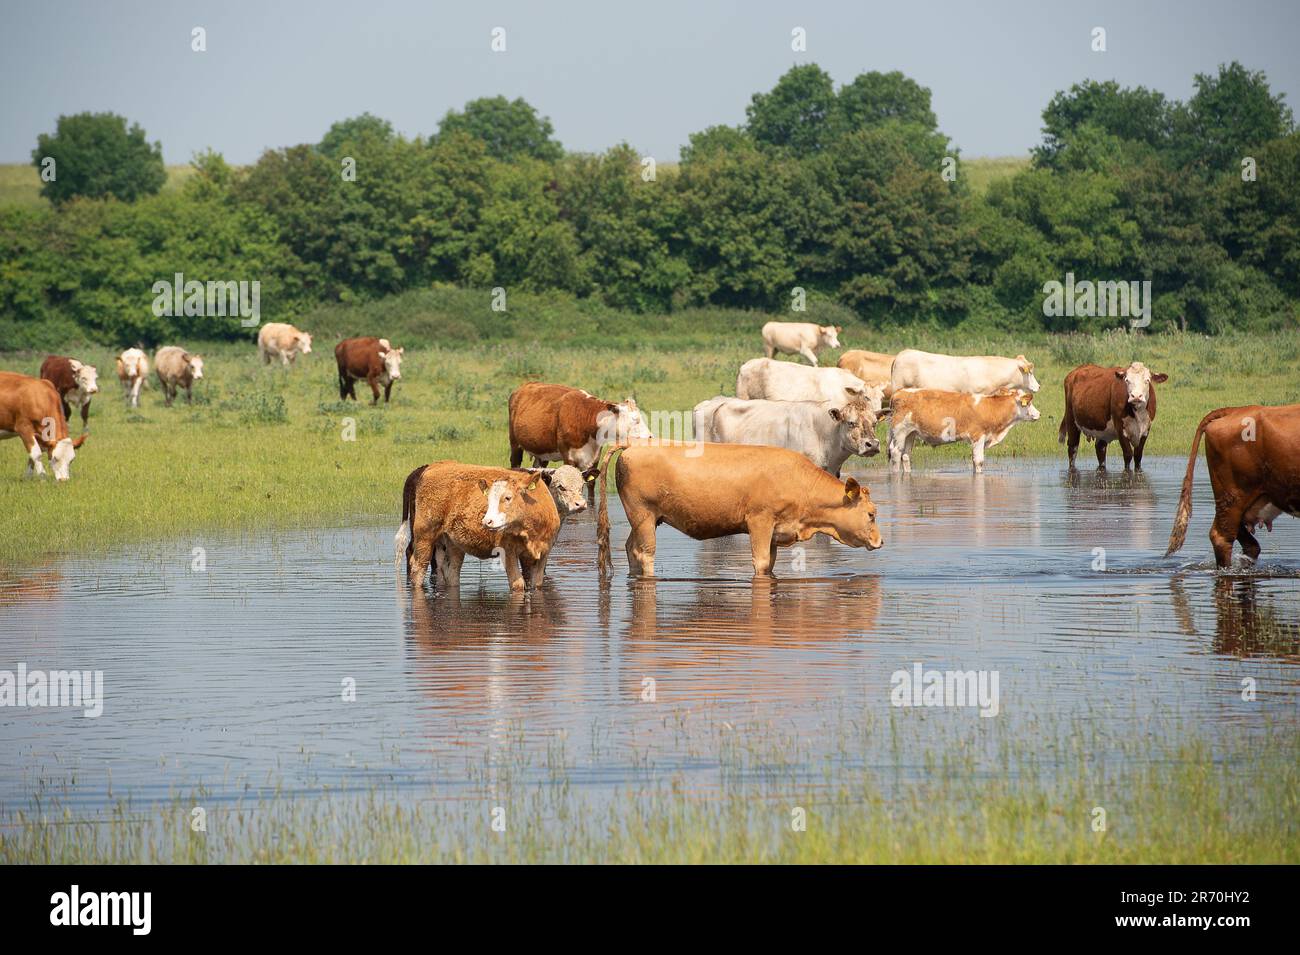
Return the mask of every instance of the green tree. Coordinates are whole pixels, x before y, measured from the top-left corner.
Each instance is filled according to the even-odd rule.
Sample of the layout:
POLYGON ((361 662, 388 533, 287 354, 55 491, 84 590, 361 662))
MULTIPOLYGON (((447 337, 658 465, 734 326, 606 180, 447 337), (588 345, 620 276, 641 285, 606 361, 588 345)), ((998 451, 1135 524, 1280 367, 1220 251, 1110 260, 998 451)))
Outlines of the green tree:
POLYGON ((549 118, 538 116, 535 109, 521 97, 511 101, 502 96, 471 100, 462 111, 449 111, 441 122, 437 137, 439 141, 456 133, 465 133, 486 143, 488 155, 501 160, 528 157, 553 162, 563 156, 563 147, 553 137, 553 128, 549 118))
POLYGON ((933 133, 937 128, 937 119, 931 108, 931 91, 898 71, 883 73, 872 71, 858 76, 850 83, 841 88, 837 97, 837 109, 844 133, 892 120, 917 125, 933 133))
POLYGON ((389 145, 395 138, 393 127, 388 120, 375 116, 366 111, 361 115, 333 123, 317 146, 318 151, 327 156, 337 159, 345 155, 346 148, 355 144, 374 145, 389 145))
POLYGON ((781 77, 769 93, 755 93, 747 110, 749 133, 757 143, 767 146, 786 148, 796 155, 811 155, 826 146, 834 137, 832 122, 836 104, 832 78, 815 63, 793 67, 781 77))
POLYGON ((1072 86, 1069 92, 1057 92, 1042 113, 1044 142, 1033 150, 1036 165, 1060 168, 1069 143, 1082 141, 1075 135, 1085 126, 1105 133, 1118 139, 1139 142, 1158 149, 1167 148, 1171 141, 1177 104, 1169 102, 1162 93, 1142 87, 1124 88, 1114 81, 1087 80, 1072 86))
POLYGON ((136 123, 128 129, 126 118, 110 113, 82 113, 58 117, 55 134, 41 134, 32 156, 33 164, 41 170, 47 157, 54 160, 54 178, 43 182, 41 194, 57 205, 77 196, 100 198, 110 196, 126 201, 157 193, 166 181, 166 170, 163 162, 160 143, 148 143, 143 129, 136 123))
POLYGON ((1221 66, 1217 75, 1197 74, 1194 80, 1196 92, 1177 118, 1177 158, 1181 164, 1199 164, 1215 174, 1238 166, 1241 160, 1251 149, 1287 135, 1295 129, 1293 112, 1284 102, 1285 94, 1272 94, 1264 72, 1250 72, 1237 61, 1221 66))

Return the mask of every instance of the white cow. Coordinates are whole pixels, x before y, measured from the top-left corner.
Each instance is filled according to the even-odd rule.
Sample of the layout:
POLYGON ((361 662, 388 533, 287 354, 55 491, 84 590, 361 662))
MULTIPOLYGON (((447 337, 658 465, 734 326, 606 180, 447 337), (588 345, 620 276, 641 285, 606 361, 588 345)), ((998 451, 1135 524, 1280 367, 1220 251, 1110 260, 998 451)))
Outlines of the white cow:
POLYGON ((266 323, 259 329, 258 340, 259 353, 264 364, 270 364, 274 357, 280 357, 283 366, 294 362, 298 354, 311 354, 312 336, 287 323, 266 323))
POLYGON ((870 386, 851 373, 840 368, 818 368, 763 358, 755 358, 743 364, 737 378, 736 397, 744 399, 763 399, 785 401, 831 401, 841 406, 852 399, 859 398, 866 399, 874 413, 879 413, 884 395, 884 387, 870 386))
POLYGON ((819 467, 838 477, 844 461, 853 454, 870 456, 879 452, 879 442, 875 435, 876 415, 864 399, 855 399, 841 406, 835 402, 747 400, 720 396, 700 403, 694 409, 694 434, 697 441, 781 447, 801 453, 819 467))
POLYGON ((140 390, 149 372, 149 363, 146 355, 140 348, 130 348, 123 351, 116 360, 117 375, 123 386, 125 398, 129 407, 138 407, 140 390))
POLYGON ((777 354, 800 354, 813 366, 818 366, 818 352, 823 348, 839 349, 838 333, 843 329, 838 326, 822 326, 812 323, 768 322, 761 328, 766 357, 771 359, 777 354))
POLYGON ((959 357, 930 353, 908 348, 899 353, 893 363, 891 377, 893 391, 908 388, 948 391, 972 394, 992 394, 1002 389, 1017 389, 1035 393, 1039 390, 1039 383, 1033 374, 1033 364, 1022 355, 1011 358, 992 356, 959 357))

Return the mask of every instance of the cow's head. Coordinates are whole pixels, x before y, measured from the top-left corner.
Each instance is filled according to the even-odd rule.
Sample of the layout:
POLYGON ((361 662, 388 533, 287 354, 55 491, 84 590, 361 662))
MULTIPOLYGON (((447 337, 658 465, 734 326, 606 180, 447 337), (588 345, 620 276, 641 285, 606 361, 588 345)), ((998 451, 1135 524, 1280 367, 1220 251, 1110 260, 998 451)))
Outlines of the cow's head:
POLYGON ((74 359, 70 359, 70 365, 73 372, 77 390, 86 398, 98 392, 97 379, 97 369, 91 365, 84 364, 74 359))
POLYGON ((1040 385, 1033 373, 1034 365, 1023 355, 1018 355, 1015 360, 1019 371, 1022 377, 1020 387, 1024 390, 1032 393, 1036 393, 1040 389, 1040 385))
POLYGON ((1034 394, 1021 390, 1014 392, 1015 402, 1015 421, 1023 420, 1032 421, 1040 420, 1040 412, 1032 403, 1034 394))
POLYGON ((131 378, 138 377, 144 373, 143 366, 146 360, 144 353, 138 349, 126 349, 119 357, 119 375, 131 378))
POLYGON ((1162 383, 1168 380, 1168 374, 1154 373, 1141 362, 1134 361, 1125 369, 1116 368, 1115 372, 1116 378, 1124 383, 1126 395, 1126 403, 1139 407, 1146 405, 1150 397, 1150 387, 1152 383, 1162 383))
POLYGON ((382 353, 381 357, 383 362, 385 373, 390 381, 395 381, 401 378, 400 366, 404 352, 404 348, 393 349, 390 347, 387 351, 382 353))
POLYGON ((564 516, 585 510, 587 506, 585 491, 585 483, 581 470, 571 465, 562 465, 554 469, 542 468, 532 472, 548 485, 560 515, 564 516))
POLYGON ((876 520, 876 506, 869 498, 869 488, 860 485, 851 477, 845 481, 842 500, 839 506, 832 508, 832 518, 829 529, 834 538, 847 546, 862 547, 872 550, 880 548, 883 542, 876 520))
POLYGON ((834 349, 840 348, 838 335, 843 329, 839 326, 829 325, 827 326, 819 326, 820 340, 822 346, 834 349))
POLYGON ((479 480, 479 487, 487 499, 486 511, 482 519, 483 526, 492 529, 502 529, 513 520, 517 520, 518 502, 519 496, 513 483, 506 480, 498 480, 490 484, 485 480, 479 480))
POLYGON ((867 456, 879 454, 879 442, 875 433, 876 415, 866 401, 854 400, 840 408, 831 407, 829 411, 830 417, 839 424, 838 432, 842 448, 852 454, 867 456))
POLYGON ((189 369, 192 380, 198 380, 203 378, 203 367, 204 363, 201 356, 186 353, 182 356, 189 369))
POLYGON ((295 339, 298 351, 302 354, 309 354, 312 350, 312 336, 310 333, 298 332, 295 339))
POLYGON ((70 476, 70 465, 75 456, 74 441, 66 437, 59 440, 49 452, 54 477, 56 481, 67 481, 70 476))
POLYGON ((620 403, 610 403, 607 408, 598 418, 598 425, 603 435, 599 443, 604 444, 610 443, 625 444, 632 440, 649 439, 654 437, 647 425, 634 399, 629 397, 620 403))

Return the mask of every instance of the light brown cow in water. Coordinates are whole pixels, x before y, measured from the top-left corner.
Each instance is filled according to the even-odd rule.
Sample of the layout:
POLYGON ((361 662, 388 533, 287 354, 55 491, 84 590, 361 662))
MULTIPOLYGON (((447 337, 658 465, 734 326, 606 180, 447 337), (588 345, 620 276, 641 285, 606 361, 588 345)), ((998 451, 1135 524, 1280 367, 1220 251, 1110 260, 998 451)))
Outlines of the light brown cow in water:
POLYGON ((1300 518, 1300 404, 1282 406, 1255 405, 1217 409, 1204 417, 1195 431, 1174 525, 1165 557, 1171 555, 1182 547, 1192 510, 1192 492, 1198 449, 1203 434, 1206 442, 1206 460, 1217 510, 1209 534, 1218 568, 1229 567, 1234 541, 1241 543, 1245 556, 1254 562, 1262 549, 1253 533, 1261 523, 1271 531, 1272 522, 1284 512, 1300 518))
POLYGON ((986 395, 925 389, 899 389, 893 395, 888 449, 891 468, 911 472, 911 450, 917 438, 932 446, 962 441, 972 444, 972 462, 975 473, 982 473, 985 449, 998 445, 1017 422, 1038 420, 1041 414, 1032 404, 1032 394, 1024 391, 1007 391, 986 395))
POLYGON ((166 406, 171 406, 179 388, 184 388, 187 403, 191 403, 193 382, 203 378, 203 360, 200 356, 192 354, 177 346, 164 346, 155 352, 155 370, 164 392, 166 406))
POLYGON ((852 350, 842 353, 837 366, 860 379, 869 386, 882 387, 886 398, 892 395, 893 389, 891 375, 895 354, 879 353, 862 350, 852 350))
POLYGON ((883 546, 869 492, 852 478, 841 482, 795 451, 761 446, 665 443, 612 449, 599 470, 600 507, 598 525, 599 568, 602 579, 612 571, 605 473, 614 457, 617 486, 631 529, 626 545, 630 574, 653 577, 657 525, 664 522, 697 540, 748 533, 755 577, 771 576, 777 549, 822 533, 846 545, 874 550, 883 546))
POLYGON ((68 480, 75 451, 87 440, 84 433, 75 440, 70 438, 66 419, 63 414, 61 397, 53 384, 46 380, 10 372, 0 372, 0 439, 19 437, 27 453, 26 476, 42 476, 46 473, 41 460, 42 451, 48 456, 56 481, 68 480))
POLYGON ((582 478, 575 468, 520 470, 477 466, 442 460, 416 469, 409 475, 404 486, 402 523, 394 539, 398 554, 405 553, 407 578, 412 587, 422 582, 432 563, 436 582, 457 593, 461 566, 466 553, 480 559, 501 558, 512 590, 539 586, 544 579, 546 560, 565 515, 585 509, 582 478))

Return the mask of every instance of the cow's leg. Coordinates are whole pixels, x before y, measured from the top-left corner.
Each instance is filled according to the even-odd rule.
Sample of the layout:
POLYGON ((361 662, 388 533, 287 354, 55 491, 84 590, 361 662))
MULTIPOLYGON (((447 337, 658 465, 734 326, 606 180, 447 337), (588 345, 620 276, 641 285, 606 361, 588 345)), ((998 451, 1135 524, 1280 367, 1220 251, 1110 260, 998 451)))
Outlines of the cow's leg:
POLYGON ((446 586, 449 593, 459 594, 461 570, 465 555, 464 551, 449 542, 446 546, 446 556, 443 573, 446 586))
POLYGON ((524 452, 522 448, 512 442, 510 446, 510 468, 519 468, 522 464, 524 452))
POLYGON ((384 398, 385 404, 389 404, 391 389, 394 382, 390 381, 384 386, 384 398))
POLYGON ((418 534, 413 526, 412 532, 415 536, 411 546, 411 552, 408 571, 408 581, 410 586, 417 587, 421 585, 424 580, 434 556, 434 542, 429 536, 418 534))
POLYGON ((1095 443, 1095 450, 1098 463, 1098 470, 1105 470, 1106 466, 1106 454, 1108 442, 1098 439, 1095 443))
POLYGON ((747 523, 747 528, 750 538, 752 558, 755 578, 773 576, 772 572, 774 545, 773 531, 774 523, 770 517, 760 515, 750 519, 747 523))
POLYGON ((1067 407, 1064 424, 1066 429, 1068 468, 1072 470, 1076 469, 1076 457, 1081 439, 1081 432, 1075 420, 1071 409, 1067 407))
POLYGON ((1124 467, 1126 471, 1131 469, 1134 452, 1134 448, 1126 430, 1124 429, 1122 419, 1114 422, 1116 430, 1117 438, 1120 445, 1124 460, 1124 467))
POLYGON ((986 438, 980 437, 972 442, 972 459, 974 472, 977 474, 983 474, 985 455, 985 446, 986 438))
POLYGON ((917 432, 913 431, 907 434, 904 440, 901 457, 904 472, 910 474, 912 469, 911 454, 917 436, 917 432))
POLYGON ((71 421, 71 408, 65 396, 60 399, 65 421, 71 421))
POLYGON ((340 371, 338 378, 339 391, 340 395, 340 401, 345 401, 347 397, 347 377, 340 371))
POLYGON ((774 358, 775 354, 775 350, 773 346, 765 344, 764 349, 766 358, 770 360, 774 358))
POLYGON ((1242 521, 1245 511, 1244 505, 1235 502, 1217 506, 1215 517, 1211 527, 1209 535, 1215 555, 1216 565, 1221 569, 1230 566, 1233 544, 1242 528, 1242 521))
POLYGON ((41 459, 41 448, 34 429, 30 424, 23 422, 16 422, 15 430, 28 454, 28 461, 24 473, 25 477, 38 476, 43 476, 45 472, 41 459))
POLYGON ((809 361, 810 365, 816 367, 819 365, 817 355, 807 345, 800 348, 800 354, 809 361))
POLYGON ((1142 459, 1146 442, 1149 435, 1144 434, 1139 440, 1133 450, 1134 469, 1138 471, 1142 470, 1142 459))
POLYGON ((188 383, 185 385, 186 401, 187 405, 192 404, 192 383, 188 383))
POLYGON ((367 381, 372 391, 372 406, 377 405, 379 398, 380 390, 378 384, 378 375, 374 375, 367 378, 367 381))
POLYGON ((285 353, 281 351, 282 367, 291 365, 296 356, 296 352, 285 353))
POLYGON ((90 402, 86 400, 81 407, 81 416, 83 423, 83 432, 88 430, 88 417, 90 402))
POLYGON ((1262 547, 1252 532, 1243 521, 1239 527, 1236 540, 1241 544, 1244 555, 1253 563, 1257 561, 1262 547))
POLYGON ((654 559, 656 548, 656 537, 655 533, 656 521, 654 514, 650 512, 644 512, 635 515, 629 514, 630 533, 625 547, 628 559, 630 576, 654 577, 654 559))

